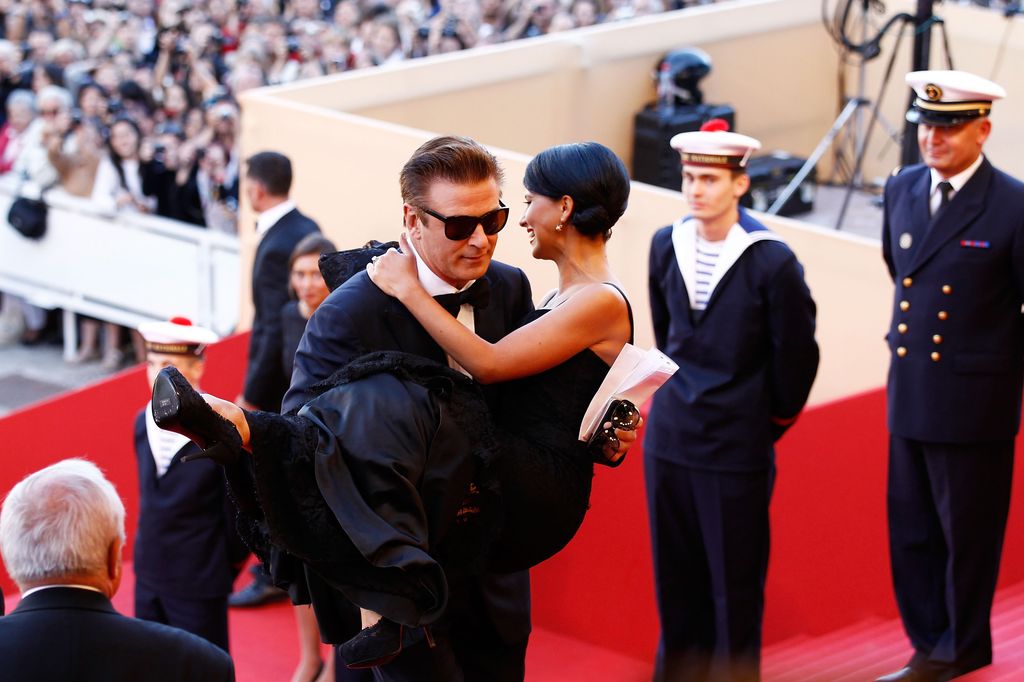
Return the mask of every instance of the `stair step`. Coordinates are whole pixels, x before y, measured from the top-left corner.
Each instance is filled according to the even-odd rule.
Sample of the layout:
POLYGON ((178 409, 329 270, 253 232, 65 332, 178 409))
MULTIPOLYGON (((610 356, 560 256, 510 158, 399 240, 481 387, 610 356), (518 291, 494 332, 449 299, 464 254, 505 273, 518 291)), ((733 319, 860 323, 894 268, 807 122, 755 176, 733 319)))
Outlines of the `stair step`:
MULTIPOLYGON (((868 682, 876 677, 899 669, 910 658, 911 650, 899 619, 886 620, 870 619, 821 636, 800 635, 765 648, 762 666, 763 679, 767 682, 868 682)), ((965 682, 1024 682, 1024 581, 1000 590, 997 594, 993 609, 992 624, 995 659, 992 665, 960 678, 965 682)))

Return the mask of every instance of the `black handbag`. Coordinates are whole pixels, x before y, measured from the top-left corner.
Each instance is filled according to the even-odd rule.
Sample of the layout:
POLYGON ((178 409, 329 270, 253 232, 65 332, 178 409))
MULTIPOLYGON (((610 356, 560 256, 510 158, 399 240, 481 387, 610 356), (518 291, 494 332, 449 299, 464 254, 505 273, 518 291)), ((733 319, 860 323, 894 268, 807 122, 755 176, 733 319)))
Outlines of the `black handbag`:
POLYGON ((24 197, 17 197, 11 204, 7 218, 10 225, 23 236, 30 239, 40 239, 45 235, 47 224, 47 216, 48 208, 46 203, 41 199, 32 199, 24 197))

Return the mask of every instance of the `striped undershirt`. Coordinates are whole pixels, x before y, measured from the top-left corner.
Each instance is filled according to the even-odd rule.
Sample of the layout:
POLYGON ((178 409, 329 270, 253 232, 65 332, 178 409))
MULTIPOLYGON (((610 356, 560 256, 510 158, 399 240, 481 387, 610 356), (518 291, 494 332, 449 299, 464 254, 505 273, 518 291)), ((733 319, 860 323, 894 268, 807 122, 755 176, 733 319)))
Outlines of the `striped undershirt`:
POLYGON ((717 263, 725 245, 725 240, 712 242, 706 240, 698 234, 696 243, 695 262, 695 299, 694 310, 705 310, 711 293, 711 279, 717 263))

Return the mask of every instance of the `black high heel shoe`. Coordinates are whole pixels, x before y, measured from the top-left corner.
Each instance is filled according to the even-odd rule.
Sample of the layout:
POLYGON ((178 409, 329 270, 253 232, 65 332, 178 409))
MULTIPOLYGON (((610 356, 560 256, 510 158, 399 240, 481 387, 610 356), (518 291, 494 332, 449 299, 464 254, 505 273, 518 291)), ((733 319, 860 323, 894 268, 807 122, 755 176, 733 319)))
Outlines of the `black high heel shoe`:
POLYGON ((235 426, 215 412, 181 374, 176 368, 168 366, 162 369, 155 380, 151 404, 154 420, 159 427, 185 436, 203 448, 203 452, 183 457, 183 461, 207 458, 226 466, 238 461, 242 448, 242 441, 235 426))
POLYGON ((376 624, 364 629, 339 647, 340 654, 348 669, 364 669, 385 665, 393 661, 402 651, 405 646, 410 646, 422 640, 416 635, 421 632, 432 649, 435 643, 428 627, 410 628, 382 617, 376 624))

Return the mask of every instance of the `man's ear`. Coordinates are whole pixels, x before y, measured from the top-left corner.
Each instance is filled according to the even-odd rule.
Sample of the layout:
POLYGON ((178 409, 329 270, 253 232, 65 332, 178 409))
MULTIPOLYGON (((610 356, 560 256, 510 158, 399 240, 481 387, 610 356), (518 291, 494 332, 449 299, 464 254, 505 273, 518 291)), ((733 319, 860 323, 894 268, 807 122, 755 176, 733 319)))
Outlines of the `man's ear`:
POLYGON ((733 185, 734 187, 734 196, 738 199, 744 195, 750 187, 751 182, 748 174, 744 173, 735 178, 733 185))
POLYGON ((113 597, 119 588, 122 576, 122 551, 123 547, 120 539, 115 539, 111 544, 108 550, 107 565, 107 576, 111 590, 109 597, 113 597))
POLYGON ((416 209, 408 203, 403 205, 403 221, 410 238, 417 240, 421 239, 422 223, 416 209))

